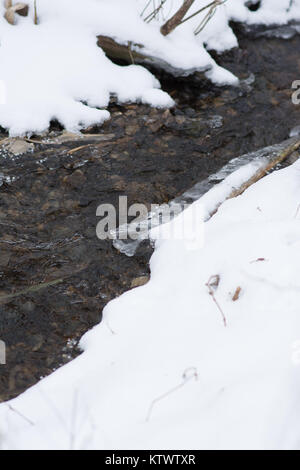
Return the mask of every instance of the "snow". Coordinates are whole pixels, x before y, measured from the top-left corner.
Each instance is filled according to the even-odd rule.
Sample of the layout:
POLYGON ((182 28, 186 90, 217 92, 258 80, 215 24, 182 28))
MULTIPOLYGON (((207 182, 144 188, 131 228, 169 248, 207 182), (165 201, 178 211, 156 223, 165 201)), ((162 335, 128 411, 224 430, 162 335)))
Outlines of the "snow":
MULTIPOLYGON (((30 15, 26 18, 16 15, 16 25, 10 25, 4 18, 4 1, 0 6, 0 125, 9 130, 11 137, 47 131, 51 120, 57 119, 68 131, 76 132, 93 124, 100 124, 111 117, 106 109, 111 96, 116 96, 119 102, 140 102, 159 107, 170 107, 174 105, 172 98, 160 89, 160 84, 152 74, 139 66, 120 67, 112 63, 96 44, 96 36, 100 34, 109 36, 123 43, 144 44, 146 52, 168 62, 172 66, 187 71, 209 69, 207 77, 219 85, 229 84, 238 85, 238 79, 230 72, 218 66, 206 49, 215 49, 220 52, 239 45, 229 23, 230 19, 252 23, 285 23, 293 19, 300 19, 300 0, 295 0, 291 9, 287 12, 289 0, 264 0, 258 12, 251 12, 245 5, 245 0, 229 0, 218 8, 215 15, 200 34, 195 37, 194 32, 207 11, 181 25, 166 38, 159 33, 160 25, 176 11, 181 4, 181 0, 167 0, 165 8, 153 22, 146 23, 140 15, 146 5, 145 0, 50 0, 39 0, 37 4, 39 24, 33 25, 33 0, 28 0, 30 15)), ((188 15, 207 4, 207 0, 196 0, 188 15)), ((144 14, 144 18, 151 12, 148 8, 144 14)))
MULTIPOLYGON (((82 2, 54 1, 49 2, 45 0, 38 3, 40 22, 39 26, 32 25, 32 18, 21 18, 17 26, 11 26, 1 19, 1 39, 0 58, 2 80, 6 83, 7 91, 6 103, 0 107, 0 125, 9 129, 11 135, 22 135, 26 133, 41 133, 47 129, 51 120, 56 118, 67 129, 73 132, 93 124, 100 124, 109 117, 109 112, 99 109, 107 106, 111 94, 116 95, 120 102, 135 101, 164 106, 172 106, 174 101, 159 89, 159 82, 147 70, 139 66, 120 67, 112 63, 96 45, 96 35, 87 22, 89 18, 81 18, 82 2)), ((89 14, 94 10, 95 15, 101 17, 101 10, 99 2, 91 1, 89 14)))
MULTIPOLYGON (((103 322, 84 336, 81 345, 85 351, 80 357, 42 381, 15 400, 0 406, 0 430, 2 449, 68 449, 72 448, 127 449, 300 449, 299 359, 300 319, 299 313, 300 291, 300 211, 300 159, 293 166, 273 173, 251 187, 241 196, 223 203, 216 214, 204 226, 204 246, 191 246, 184 240, 158 240, 151 261, 151 280, 147 285, 132 290, 109 303, 105 309, 103 322), (223 323, 222 316, 207 286, 210 277, 219 275, 220 282, 213 288, 215 298, 226 317, 227 327, 223 323), (236 301, 231 300, 238 287, 242 289, 236 301)), ((188 209, 194 215, 185 219, 188 223, 203 215, 214 202, 217 194, 214 188, 188 209)), ((246 175, 240 170, 231 180, 237 182, 246 175)), ((226 193, 226 180, 219 185, 226 193)), ((181 223, 179 217, 171 223, 181 223)))
MULTIPOLYGON (((40 382, 12 402, 0 404, 0 449, 300 449, 300 318, 299 313, 300 291, 300 159, 294 165, 271 174, 234 199, 223 202, 231 192, 257 170, 257 161, 244 166, 217 185, 162 230, 154 230, 155 251, 151 259, 151 280, 145 286, 134 289, 112 301, 105 308, 103 321, 81 339, 82 355, 40 382), (209 219, 210 214, 221 203, 218 212, 209 219), (169 237, 174 233, 185 233, 184 237, 169 237)), ((121 42, 143 43, 148 52, 184 70, 210 68, 206 75, 217 84, 237 84, 237 78, 217 65, 207 51, 213 48, 220 52, 238 45, 237 40, 229 25, 230 19, 255 24, 281 24, 300 19, 300 0, 295 0, 289 9, 289 0, 262 0, 262 6, 255 12, 250 11, 243 0, 229 0, 218 8, 217 13, 199 35, 192 34, 202 18, 195 18, 183 24, 166 38, 159 33, 160 24, 178 8, 180 1, 174 0, 157 20, 148 24, 139 16, 145 0, 38 0, 39 26, 33 24, 33 1, 29 0, 31 17, 17 17, 17 25, 11 26, 3 19, 4 7, 0 5, 0 125, 8 129, 12 136, 44 132, 56 118, 68 130, 74 132, 109 119, 108 105, 111 96, 116 96, 119 102, 139 102, 158 107, 174 106, 174 102, 160 87, 158 80, 143 67, 134 65, 123 67, 113 64, 96 44, 97 34, 109 35, 121 42)), ((191 13, 208 2, 196 0, 191 13)))

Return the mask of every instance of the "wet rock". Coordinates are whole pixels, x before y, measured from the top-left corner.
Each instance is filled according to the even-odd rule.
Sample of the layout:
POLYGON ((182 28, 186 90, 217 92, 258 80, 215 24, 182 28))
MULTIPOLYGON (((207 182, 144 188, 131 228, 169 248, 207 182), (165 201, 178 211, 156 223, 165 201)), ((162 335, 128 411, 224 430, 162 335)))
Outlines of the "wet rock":
POLYGON ((188 107, 184 109, 185 115, 189 117, 190 118, 195 118, 197 113, 196 112, 193 108, 189 107, 188 107))
POLYGON ((47 215, 49 215, 54 212, 60 209, 60 205, 59 201, 52 200, 45 203, 42 207, 43 211, 46 212, 47 215))
POLYGON ((31 301, 29 301, 25 302, 22 306, 22 308, 23 312, 27 313, 31 313, 33 312, 35 308, 35 304, 31 301))
POLYGON ((86 179, 85 175, 84 174, 81 170, 77 169, 77 170, 72 173, 72 174, 65 177, 64 176, 63 182, 66 184, 71 186, 72 188, 77 189, 79 188, 85 183, 86 179))
POLYGON ((135 135, 137 132, 139 128, 139 125, 137 124, 133 125, 127 125, 125 129, 125 131, 126 135, 131 136, 135 135))
POLYGON ((32 352, 36 352, 40 350, 44 342, 44 338, 42 335, 38 334, 34 335, 33 335, 30 340, 30 344, 32 349, 32 352))
POLYGON ((147 259, 151 259, 150 258, 153 252, 153 247, 150 241, 151 240, 145 239, 147 240, 144 240, 139 244, 137 249, 135 255, 137 258, 147 259))
POLYGON ((144 285, 147 284, 150 278, 150 276, 143 276, 136 278, 132 280, 131 284, 131 288, 136 288, 144 285))
POLYGON ((175 120, 178 125, 181 126, 185 124, 187 120, 186 116, 182 115, 177 115, 179 116, 176 116, 175 120))
MULTIPOLYGON (((9 375, 8 386, 7 388, 10 390, 19 389, 22 387, 27 383, 28 379, 31 375, 31 371, 25 367, 21 365, 14 367, 11 371, 9 375)), ((2 394, 2 389, 1 392, 2 394)))
POLYGON ((0 267, 4 267, 8 265, 11 255, 9 252, 2 251, 0 247, 0 267))
POLYGON ((149 119, 146 123, 146 124, 149 128, 151 131, 151 132, 155 133, 159 131, 163 126, 163 121, 159 120, 155 121, 154 119, 149 119))
POLYGON ((6 139, 5 143, 3 144, 3 148, 10 152, 16 156, 24 154, 28 152, 32 152, 34 149, 34 144, 26 141, 22 139, 16 139, 18 138, 14 139, 6 139))

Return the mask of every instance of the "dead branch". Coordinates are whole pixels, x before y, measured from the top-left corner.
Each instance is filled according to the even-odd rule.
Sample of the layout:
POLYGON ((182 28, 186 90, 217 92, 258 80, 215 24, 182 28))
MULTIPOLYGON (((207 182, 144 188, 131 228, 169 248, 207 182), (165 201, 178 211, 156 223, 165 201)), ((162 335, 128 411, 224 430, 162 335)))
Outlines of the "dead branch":
POLYGON ((109 37, 101 35, 97 37, 97 43, 99 47, 101 47, 108 57, 120 61, 130 64, 134 63, 139 65, 148 66, 155 69, 166 72, 176 77, 184 77, 194 73, 199 79, 203 79, 204 75, 201 73, 208 71, 212 66, 206 66, 206 67, 188 70, 175 67, 170 64, 161 58, 150 55, 144 50, 144 46, 141 44, 135 44, 129 43, 126 45, 117 43, 115 40, 109 37))
POLYGON ((165 36, 171 33, 182 21, 184 17, 194 2, 196 0, 184 0, 183 4, 177 12, 161 27, 161 33, 165 36))
POLYGON ((281 151, 275 152, 269 151, 268 152, 269 148, 263 149, 269 153, 261 156, 266 157, 266 161, 265 165, 261 168, 248 180, 239 187, 233 190, 227 199, 231 199, 240 195, 249 187, 267 175, 270 170, 276 167, 280 163, 284 161, 292 152, 299 149, 300 145, 300 141, 299 136, 295 138, 291 138, 283 142, 287 146, 281 151))
MULTIPOLYGON (((294 152, 300 148, 300 141, 299 136, 295 136, 281 143, 274 146, 261 149, 259 159, 261 161, 261 165, 259 165, 257 171, 252 176, 239 186, 233 189, 230 194, 226 198, 226 200, 234 198, 242 194, 251 186, 264 177, 280 163, 284 161, 294 152)), ((219 208, 224 201, 218 203, 216 208, 209 214, 209 218, 216 214, 219 208)), ((241 158, 245 157, 249 158, 252 153, 242 156, 241 158)), ((261 207, 257 207, 258 211, 262 212, 261 207)), ((253 160, 255 159, 255 153, 253 153, 253 160)), ((236 169, 241 168, 240 164, 236 169)), ((250 160, 244 163, 248 164, 250 160)))

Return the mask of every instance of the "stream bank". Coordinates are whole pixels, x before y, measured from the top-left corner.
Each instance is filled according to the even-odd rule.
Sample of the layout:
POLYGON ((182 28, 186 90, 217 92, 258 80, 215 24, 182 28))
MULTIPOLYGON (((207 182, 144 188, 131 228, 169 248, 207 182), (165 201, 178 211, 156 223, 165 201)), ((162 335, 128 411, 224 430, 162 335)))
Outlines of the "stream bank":
POLYGON ((96 236, 96 208, 103 203, 110 203, 118 207, 119 196, 128 195, 128 203, 160 204, 169 201, 219 169, 234 157, 280 142, 288 137, 291 129, 300 123, 299 108, 293 105, 291 99, 291 83, 298 79, 300 38, 297 34, 287 40, 246 31, 234 25, 241 46, 215 59, 242 79, 240 88, 219 88, 206 81, 195 83, 190 79, 176 80, 166 75, 159 77, 163 88, 171 94, 179 105, 173 110, 158 110, 142 105, 120 106, 113 102, 110 107, 112 119, 100 128, 89 129, 88 133, 99 135, 80 141, 72 139, 55 142, 56 136, 62 132, 54 126, 49 137, 55 139, 47 143, 31 143, 24 154, 16 155, 2 145, 0 153, 0 171, 2 175, 0 190, 0 338, 7 344, 7 364, 0 368, 0 401, 13 398, 44 377, 79 354, 77 344, 82 335, 101 320, 102 310, 108 301, 144 281, 149 275, 148 264, 152 251, 147 243, 141 246, 135 257, 129 258, 115 250, 110 241, 99 241, 96 236))

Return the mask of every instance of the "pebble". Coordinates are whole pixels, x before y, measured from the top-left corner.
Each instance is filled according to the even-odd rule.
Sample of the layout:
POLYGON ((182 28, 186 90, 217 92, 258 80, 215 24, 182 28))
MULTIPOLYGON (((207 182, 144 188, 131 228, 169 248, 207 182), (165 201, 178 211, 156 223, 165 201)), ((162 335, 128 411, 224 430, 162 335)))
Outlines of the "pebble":
POLYGON ((132 280, 131 284, 131 288, 136 288, 144 285, 147 284, 150 278, 149 276, 140 276, 142 277, 138 277, 132 280))
POLYGON ((7 139, 7 141, 3 144, 4 148, 16 156, 21 155, 28 152, 32 152, 34 149, 34 144, 32 143, 26 142, 25 140, 21 139, 7 139))

